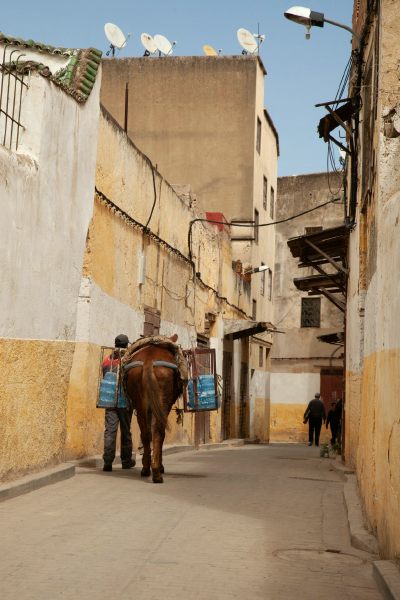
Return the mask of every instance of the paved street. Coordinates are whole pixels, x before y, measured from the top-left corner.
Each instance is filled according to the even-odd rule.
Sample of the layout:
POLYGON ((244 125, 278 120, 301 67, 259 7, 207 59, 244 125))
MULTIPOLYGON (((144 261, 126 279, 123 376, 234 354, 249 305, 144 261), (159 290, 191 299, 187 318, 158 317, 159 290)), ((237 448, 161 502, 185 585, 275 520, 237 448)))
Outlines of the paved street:
POLYGON ((0 596, 2 600, 51 600, 55 599, 112 600, 136 599, 151 600, 223 600, 227 599, 302 600, 373 600, 381 598, 372 577, 371 557, 351 547, 340 478, 330 467, 330 460, 319 458, 317 449, 298 445, 250 446, 173 454, 165 457, 165 483, 158 486, 140 478, 140 470, 123 471, 117 466, 112 473, 78 468, 76 477, 0 504, 0 596))

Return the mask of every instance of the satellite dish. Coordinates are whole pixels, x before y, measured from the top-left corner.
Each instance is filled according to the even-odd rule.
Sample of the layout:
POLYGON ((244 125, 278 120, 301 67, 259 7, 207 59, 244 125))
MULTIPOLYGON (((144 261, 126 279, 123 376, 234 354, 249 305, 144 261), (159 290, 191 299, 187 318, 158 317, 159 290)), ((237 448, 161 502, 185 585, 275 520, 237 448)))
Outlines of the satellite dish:
POLYGON ((115 49, 120 49, 124 48, 130 35, 125 36, 121 29, 116 25, 112 23, 106 23, 104 26, 104 31, 107 38, 110 43, 110 48, 106 55, 108 56, 111 52, 113 57, 115 54, 115 49))
POLYGON ((153 54, 157 52, 158 49, 156 44, 153 38, 150 34, 146 33, 142 33, 141 36, 141 42, 145 49, 145 56, 148 56, 153 54))
POLYGON ((204 54, 208 56, 218 56, 218 52, 217 51, 213 46, 206 44, 202 46, 204 47, 203 48, 204 54))
POLYGON ((242 47, 244 51, 243 54, 254 54, 258 53, 259 45, 254 35, 249 31, 243 28, 237 29, 237 38, 239 43, 242 47))
POLYGON ((172 54, 174 45, 176 44, 176 42, 172 42, 172 44, 165 36, 158 34, 157 33, 154 37, 154 41, 158 51, 161 57, 161 53, 162 54, 166 56, 172 54))

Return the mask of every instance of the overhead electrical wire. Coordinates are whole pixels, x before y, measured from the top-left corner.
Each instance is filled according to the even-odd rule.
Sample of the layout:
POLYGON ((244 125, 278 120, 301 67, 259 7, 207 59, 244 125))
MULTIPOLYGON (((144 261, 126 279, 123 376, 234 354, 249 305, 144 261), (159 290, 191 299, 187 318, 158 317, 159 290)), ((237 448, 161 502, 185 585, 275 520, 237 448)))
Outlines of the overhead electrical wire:
POLYGON ((119 216, 126 222, 139 229, 152 240, 187 263, 191 265, 193 273, 193 280, 198 282, 205 288, 214 293, 217 298, 225 303, 247 318, 252 320, 252 316, 247 314, 244 310, 229 301, 227 297, 223 296, 214 288, 203 281, 199 273, 196 272, 196 266, 194 262, 191 248, 192 244, 192 231, 193 225, 197 222, 207 222, 213 224, 220 224, 226 226, 260 228, 280 224, 300 217, 332 203, 342 200, 339 198, 333 198, 321 204, 286 218, 272 222, 260 224, 256 226, 252 223, 228 223, 224 221, 218 221, 210 219, 197 218, 190 221, 188 235, 188 243, 189 257, 186 257, 181 251, 174 247, 154 233, 146 226, 136 220, 118 206, 96 187, 95 189, 96 196, 99 200, 110 208, 110 210, 119 216))

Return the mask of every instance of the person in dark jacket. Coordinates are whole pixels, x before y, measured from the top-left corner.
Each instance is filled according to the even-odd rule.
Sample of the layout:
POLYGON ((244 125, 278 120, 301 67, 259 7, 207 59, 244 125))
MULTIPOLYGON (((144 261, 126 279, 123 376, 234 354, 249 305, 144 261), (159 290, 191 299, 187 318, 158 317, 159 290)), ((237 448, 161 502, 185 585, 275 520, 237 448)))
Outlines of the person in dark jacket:
POLYGON ((330 410, 328 412, 326 422, 326 430, 330 425, 331 435, 331 439, 330 441, 332 445, 337 442, 338 434, 340 425, 341 417, 341 413, 337 408, 337 403, 332 401, 330 410))
POLYGON ((304 414, 303 422, 304 424, 308 422, 309 426, 309 441, 308 445, 312 446, 315 437, 315 445, 319 447, 319 439, 322 422, 325 422, 326 418, 324 404, 320 398, 320 393, 315 393, 314 399, 310 401, 304 414))
MULTIPOLYGON (((125 407, 117 407, 115 408, 105 408, 105 415, 104 447, 103 460, 104 462, 103 471, 112 471, 112 464, 114 460, 116 452, 116 443, 118 427, 120 427, 121 441, 121 452, 120 450, 122 469, 129 469, 135 466, 135 460, 132 459, 133 448, 131 431, 132 409, 125 407)), ((129 343, 128 337, 124 334, 120 334, 115 339, 115 350, 108 356, 104 360, 102 365, 103 375, 107 372, 117 368, 121 357, 124 353, 129 343)))

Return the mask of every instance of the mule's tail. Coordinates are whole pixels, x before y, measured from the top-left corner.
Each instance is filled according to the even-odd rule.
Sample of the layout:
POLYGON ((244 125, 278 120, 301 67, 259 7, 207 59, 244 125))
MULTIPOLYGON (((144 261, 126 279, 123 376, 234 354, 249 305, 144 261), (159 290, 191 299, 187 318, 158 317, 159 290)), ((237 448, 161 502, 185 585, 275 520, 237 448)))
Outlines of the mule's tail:
POLYGON ((165 429, 167 426, 167 417, 162 408, 160 400, 160 391, 157 379, 154 373, 153 364, 151 360, 149 361, 145 361, 142 368, 142 382, 145 402, 150 409, 157 423, 165 429))

